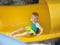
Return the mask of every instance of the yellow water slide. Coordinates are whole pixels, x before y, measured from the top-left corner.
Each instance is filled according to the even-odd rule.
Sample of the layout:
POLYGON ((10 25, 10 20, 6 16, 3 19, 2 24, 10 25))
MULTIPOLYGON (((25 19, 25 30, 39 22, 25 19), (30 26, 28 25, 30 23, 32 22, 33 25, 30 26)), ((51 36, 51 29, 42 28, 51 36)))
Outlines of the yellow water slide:
POLYGON ((52 38, 60 37, 60 1, 58 0, 39 0, 39 3, 38 4, 34 4, 30 5, 32 4, 27 5, 15 6, 0 6, 0 33, 6 34, 6 35, 15 30, 21 27, 26 26, 30 24, 30 18, 32 14, 32 12, 37 12, 39 15, 39 22, 44 29, 42 35, 38 36, 25 37, 21 37, 17 40, 20 40, 24 42, 32 42, 41 41, 49 39, 54 39, 52 38))

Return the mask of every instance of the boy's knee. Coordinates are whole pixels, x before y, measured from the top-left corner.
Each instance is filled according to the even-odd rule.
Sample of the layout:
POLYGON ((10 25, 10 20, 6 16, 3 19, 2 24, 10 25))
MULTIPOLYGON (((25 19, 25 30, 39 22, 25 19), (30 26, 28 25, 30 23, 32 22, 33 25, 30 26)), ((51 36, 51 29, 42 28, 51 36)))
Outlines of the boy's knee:
POLYGON ((22 27, 23 30, 26 30, 26 27, 22 27))

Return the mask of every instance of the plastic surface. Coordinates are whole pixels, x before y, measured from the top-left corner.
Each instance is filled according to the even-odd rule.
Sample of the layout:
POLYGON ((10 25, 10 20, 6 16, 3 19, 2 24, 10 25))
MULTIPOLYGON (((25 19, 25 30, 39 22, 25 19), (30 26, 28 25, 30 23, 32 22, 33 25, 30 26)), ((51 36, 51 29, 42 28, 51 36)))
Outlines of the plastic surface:
POLYGON ((60 37, 60 19, 59 21, 60 17, 60 1, 56 0, 39 0, 39 3, 37 4, 28 5, 20 6, 0 6, 0 32, 7 35, 8 34, 15 30, 24 26, 29 26, 30 24, 30 18, 33 12, 37 12, 39 15, 39 22, 43 28, 44 29, 42 35, 38 36, 26 37, 19 37, 18 41, 19 40, 20 40, 24 42, 33 42, 40 41, 44 40, 51 39, 58 37, 60 37))

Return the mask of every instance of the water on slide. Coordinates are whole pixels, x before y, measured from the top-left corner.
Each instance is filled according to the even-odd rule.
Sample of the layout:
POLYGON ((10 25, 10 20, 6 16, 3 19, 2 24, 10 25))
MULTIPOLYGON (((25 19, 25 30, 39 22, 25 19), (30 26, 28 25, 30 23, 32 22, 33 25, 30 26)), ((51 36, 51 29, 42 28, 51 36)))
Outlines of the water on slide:
POLYGON ((3 34, 0 34, 0 44, 3 45, 29 45, 22 42, 10 37, 3 34))

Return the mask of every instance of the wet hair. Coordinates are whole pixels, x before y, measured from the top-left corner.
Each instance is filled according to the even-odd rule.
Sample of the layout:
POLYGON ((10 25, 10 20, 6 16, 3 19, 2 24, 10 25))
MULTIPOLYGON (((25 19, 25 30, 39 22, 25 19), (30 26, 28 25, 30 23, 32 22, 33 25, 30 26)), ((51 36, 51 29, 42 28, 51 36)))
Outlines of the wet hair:
POLYGON ((35 16, 38 16, 39 18, 39 14, 36 12, 31 13, 35 16))

